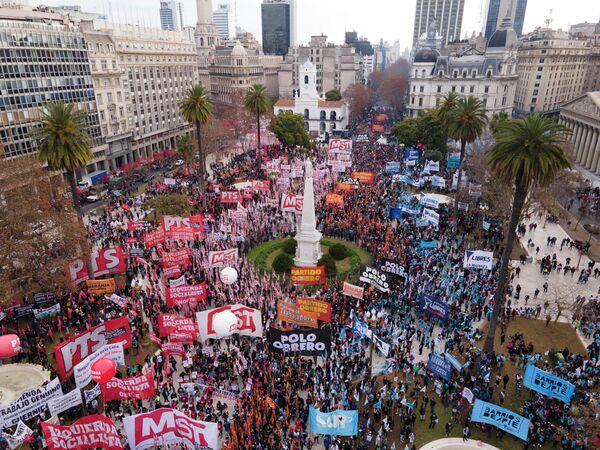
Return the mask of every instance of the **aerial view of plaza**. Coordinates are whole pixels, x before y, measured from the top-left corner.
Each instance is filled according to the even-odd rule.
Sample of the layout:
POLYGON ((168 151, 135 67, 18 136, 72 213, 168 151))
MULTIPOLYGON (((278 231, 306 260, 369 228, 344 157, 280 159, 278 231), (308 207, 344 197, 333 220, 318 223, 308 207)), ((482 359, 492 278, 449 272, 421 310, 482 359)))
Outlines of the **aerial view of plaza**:
POLYGON ((0 450, 600 450, 600 0, 88 0, 0 0, 0 450))

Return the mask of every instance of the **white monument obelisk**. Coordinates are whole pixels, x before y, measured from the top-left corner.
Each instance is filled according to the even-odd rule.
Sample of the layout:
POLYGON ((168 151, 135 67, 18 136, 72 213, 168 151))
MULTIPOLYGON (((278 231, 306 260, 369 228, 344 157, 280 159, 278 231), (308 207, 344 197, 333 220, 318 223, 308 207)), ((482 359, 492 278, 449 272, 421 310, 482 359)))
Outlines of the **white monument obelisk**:
POLYGON ((296 266, 301 267, 316 266, 319 259, 322 255, 320 247, 320 240, 322 235, 316 228, 313 176, 313 167, 311 161, 307 160, 305 163, 305 169, 304 188, 302 213, 300 229, 295 238, 298 244, 294 262, 296 266))

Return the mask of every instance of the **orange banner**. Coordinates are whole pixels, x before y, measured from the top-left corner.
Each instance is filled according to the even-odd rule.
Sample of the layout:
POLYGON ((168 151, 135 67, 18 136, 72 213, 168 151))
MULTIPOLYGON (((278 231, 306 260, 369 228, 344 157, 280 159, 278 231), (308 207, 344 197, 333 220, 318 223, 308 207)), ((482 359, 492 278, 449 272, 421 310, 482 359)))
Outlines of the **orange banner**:
POLYGON ((346 282, 344 282, 343 285, 343 289, 342 294, 347 295, 358 299, 362 299, 364 294, 364 288, 359 286, 354 285, 346 282))
POLYGON ((367 184, 373 184, 374 180, 374 173, 372 172, 352 172, 352 179, 356 179, 360 182, 358 183, 367 184))
POLYGON ((291 273, 292 283, 295 285, 308 285, 323 284, 325 281, 325 266, 318 266, 316 267, 295 267, 291 269, 291 273))
POLYGON ((296 299, 296 303, 299 309, 303 314, 312 316, 322 321, 327 323, 331 322, 331 304, 327 303, 327 302, 308 297, 300 297, 296 299))
POLYGON ((114 277, 109 279, 97 280, 86 280, 86 284, 90 293, 94 295, 102 295, 113 294, 116 290, 116 285, 114 277))
POLYGON ((372 129, 373 132, 377 132, 382 133, 386 130, 385 129, 384 125, 377 124, 373 124, 372 129))
POLYGON ((297 304, 294 304, 284 300, 279 300, 277 306, 278 316, 278 320, 304 327, 318 328, 318 321, 316 317, 310 316, 303 313, 299 308, 297 304))
POLYGON ((344 204, 344 199, 342 195, 333 193, 330 193, 326 195, 326 205, 343 206, 344 204))
POLYGON ((353 188, 351 187, 353 186, 348 183, 344 183, 340 182, 337 185, 337 190, 345 192, 351 192, 353 188))

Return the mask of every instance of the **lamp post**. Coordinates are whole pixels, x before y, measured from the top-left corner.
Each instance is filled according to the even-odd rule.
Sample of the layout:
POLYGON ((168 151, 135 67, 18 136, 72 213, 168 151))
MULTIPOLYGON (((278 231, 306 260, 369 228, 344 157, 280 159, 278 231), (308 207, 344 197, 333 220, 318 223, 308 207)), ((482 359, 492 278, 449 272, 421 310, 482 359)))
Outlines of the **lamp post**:
MULTIPOLYGON (((589 234, 588 239, 584 247, 588 247, 591 241, 592 236, 594 236, 600 234, 600 226, 596 224, 595 224, 587 223, 589 224, 584 224, 584 228, 589 234)), ((580 249, 579 252, 579 256, 577 266, 577 270, 579 270, 579 268, 582 256, 584 252, 584 249, 580 249)))
MULTIPOLYGON (((360 403, 359 407, 361 420, 365 418, 365 400, 366 392, 364 388, 365 384, 370 381, 372 374, 372 368, 374 348, 374 339, 375 325, 379 319, 381 319, 384 315, 382 311, 377 312, 373 310, 366 312, 364 318, 370 332, 369 360, 367 372, 365 377, 363 380, 363 388, 359 399, 360 403)), ((360 438, 359 442, 363 440, 360 438)))

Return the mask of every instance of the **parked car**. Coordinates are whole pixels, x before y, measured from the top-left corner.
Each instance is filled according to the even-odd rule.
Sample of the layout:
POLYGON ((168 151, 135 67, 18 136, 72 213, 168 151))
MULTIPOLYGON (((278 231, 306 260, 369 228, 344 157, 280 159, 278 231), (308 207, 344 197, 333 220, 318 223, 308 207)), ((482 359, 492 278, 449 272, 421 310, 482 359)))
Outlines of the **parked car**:
POLYGON ((175 161, 175 165, 178 166, 182 166, 184 164, 184 160, 180 159, 179 159, 175 161))

